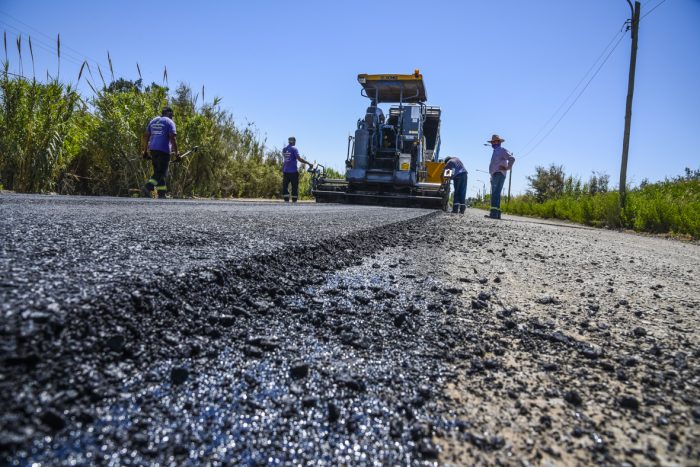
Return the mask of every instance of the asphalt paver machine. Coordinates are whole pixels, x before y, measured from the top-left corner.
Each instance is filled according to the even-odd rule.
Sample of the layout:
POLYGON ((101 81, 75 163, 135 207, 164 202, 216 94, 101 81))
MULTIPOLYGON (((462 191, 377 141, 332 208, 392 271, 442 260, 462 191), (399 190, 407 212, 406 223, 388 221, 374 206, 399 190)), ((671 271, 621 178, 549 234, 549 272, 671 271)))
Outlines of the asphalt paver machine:
POLYGON ((362 86, 361 95, 371 100, 364 117, 358 120, 354 136, 349 136, 345 179, 334 179, 325 177, 324 171, 317 167, 313 168, 312 193, 317 202, 328 202, 442 209, 447 209, 450 191, 450 172, 444 170, 445 163, 439 161, 441 111, 439 107, 426 105, 427 97, 422 75, 417 70, 412 75, 358 75, 358 82, 362 86), (385 103, 391 104, 386 116, 379 105, 385 103))

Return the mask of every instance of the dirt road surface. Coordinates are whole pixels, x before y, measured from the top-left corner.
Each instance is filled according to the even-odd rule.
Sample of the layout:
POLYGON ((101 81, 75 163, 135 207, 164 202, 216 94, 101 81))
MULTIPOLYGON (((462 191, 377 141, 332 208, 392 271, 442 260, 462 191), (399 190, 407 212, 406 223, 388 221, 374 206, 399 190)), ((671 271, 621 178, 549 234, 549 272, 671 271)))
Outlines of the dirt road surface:
POLYGON ((514 217, 498 222, 472 210, 461 216, 417 210, 333 205, 85 198, 3 195, 0 199, 0 458, 2 464, 264 464, 589 465, 593 463, 639 465, 695 465, 700 463, 700 280, 700 245, 514 217))

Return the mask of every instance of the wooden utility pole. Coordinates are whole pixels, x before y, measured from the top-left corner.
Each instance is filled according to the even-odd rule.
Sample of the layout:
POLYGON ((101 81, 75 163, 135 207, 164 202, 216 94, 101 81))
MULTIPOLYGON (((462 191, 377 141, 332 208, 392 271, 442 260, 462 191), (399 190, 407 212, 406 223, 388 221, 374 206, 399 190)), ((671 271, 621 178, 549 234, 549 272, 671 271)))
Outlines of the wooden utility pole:
POLYGON ((507 203, 508 205, 511 197, 511 189, 512 171, 512 166, 509 171, 509 177, 508 192, 507 203))
POLYGON ((631 1, 627 0, 632 12, 631 24, 630 28, 632 41, 627 95, 626 106, 624 135, 620 175, 620 183, 619 187, 620 199, 620 207, 624 209, 626 201, 626 177, 628 157, 631 122, 632 104, 633 99, 638 37, 638 32, 640 17, 640 10, 641 6, 639 1, 636 0, 633 8, 631 1))

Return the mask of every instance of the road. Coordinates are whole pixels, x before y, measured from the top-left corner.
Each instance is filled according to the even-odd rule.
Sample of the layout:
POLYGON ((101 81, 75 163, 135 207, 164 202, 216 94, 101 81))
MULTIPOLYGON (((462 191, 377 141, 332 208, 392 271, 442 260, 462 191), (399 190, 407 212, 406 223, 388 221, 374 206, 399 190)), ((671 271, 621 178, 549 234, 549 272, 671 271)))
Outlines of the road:
POLYGON ((480 210, 457 216, 420 210, 265 202, 145 200, 4 195, 0 197, 0 291, 2 319, 0 463, 100 463, 365 464, 579 463, 688 464, 699 463, 700 384, 698 331, 700 247, 695 244, 514 217, 500 222, 484 219, 480 210))

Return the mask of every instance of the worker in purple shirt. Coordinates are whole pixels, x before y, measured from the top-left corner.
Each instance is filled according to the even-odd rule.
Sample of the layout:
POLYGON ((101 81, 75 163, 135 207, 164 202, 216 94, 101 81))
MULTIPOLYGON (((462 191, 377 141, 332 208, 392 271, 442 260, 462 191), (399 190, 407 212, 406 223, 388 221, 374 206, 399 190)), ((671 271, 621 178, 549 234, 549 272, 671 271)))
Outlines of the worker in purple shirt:
POLYGON ((445 159, 445 170, 452 169, 453 173, 452 179, 454 184, 454 192, 452 213, 457 213, 464 214, 466 209, 466 196, 468 172, 459 158, 450 156, 445 159))
POLYGON ((301 158, 297 149, 295 146, 296 142, 295 137, 288 137, 288 144, 283 150, 283 197, 285 202, 289 202, 289 185, 291 182, 291 198, 293 203, 296 203, 298 198, 299 176, 297 161, 312 166, 312 164, 301 158))
POLYGON ((489 142, 493 149, 489 170, 491 177, 491 205, 489 215, 484 216, 494 219, 501 219, 501 211, 500 207, 501 199, 501 194, 506 176, 507 171, 512 169, 515 159, 511 153, 501 146, 501 143, 506 141, 499 136, 494 134, 489 142))
POLYGON ((167 106, 162 109, 161 117, 156 117, 150 121, 142 138, 142 142, 143 158, 151 160, 153 167, 153 174, 142 189, 143 196, 150 196, 154 197, 154 189, 157 193, 157 197, 161 199, 165 198, 167 189, 166 181, 171 155, 177 158, 179 157, 176 136, 176 128, 173 118, 173 109, 167 106))

